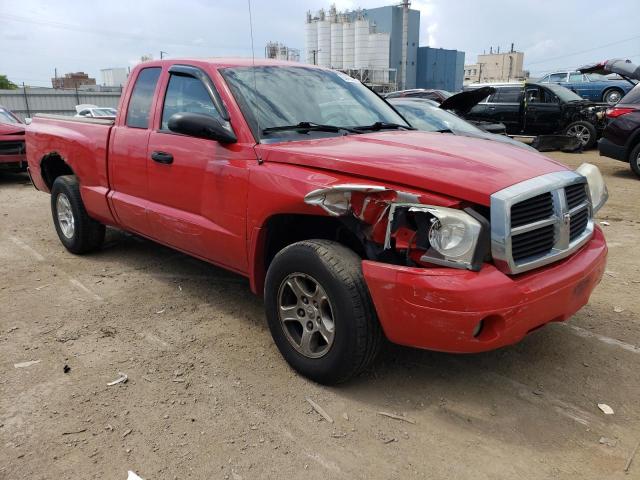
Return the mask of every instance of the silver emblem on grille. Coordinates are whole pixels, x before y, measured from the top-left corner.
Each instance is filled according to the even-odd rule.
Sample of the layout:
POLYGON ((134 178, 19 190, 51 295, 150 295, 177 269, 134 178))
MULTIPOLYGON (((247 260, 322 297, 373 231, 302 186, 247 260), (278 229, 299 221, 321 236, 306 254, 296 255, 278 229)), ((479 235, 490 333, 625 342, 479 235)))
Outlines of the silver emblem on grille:
POLYGON ((567 212, 568 213, 564 213, 563 217, 563 221, 565 226, 569 226, 570 224, 571 218, 571 214, 567 212))

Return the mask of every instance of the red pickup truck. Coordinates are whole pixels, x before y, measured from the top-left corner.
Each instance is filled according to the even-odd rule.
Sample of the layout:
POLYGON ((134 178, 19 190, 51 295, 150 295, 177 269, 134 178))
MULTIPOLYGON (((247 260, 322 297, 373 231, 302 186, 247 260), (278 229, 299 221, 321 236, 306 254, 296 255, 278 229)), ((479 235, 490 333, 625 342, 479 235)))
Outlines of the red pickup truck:
POLYGON ((374 358, 384 337, 398 344, 450 352, 480 352, 512 344, 548 322, 566 320, 587 302, 605 267, 607 246, 593 215, 608 198, 600 170, 586 163, 574 172, 540 154, 491 141, 461 137, 445 133, 415 131, 389 104, 358 82, 338 72, 306 65, 269 61, 181 59, 143 63, 134 69, 122 96, 116 121, 37 115, 26 134, 29 171, 36 189, 51 193, 52 218, 60 240, 69 251, 79 254, 99 249, 107 225, 135 233, 248 277, 252 292, 264 295, 267 320, 275 343, 292 368, 321 383, 341 382, 363 370, 374 358))
POLYGON ((16 116, 10 111, 0 105, 0 170, 13 170, 24 171, 26 164, 25 141, 25 124, 16 116))

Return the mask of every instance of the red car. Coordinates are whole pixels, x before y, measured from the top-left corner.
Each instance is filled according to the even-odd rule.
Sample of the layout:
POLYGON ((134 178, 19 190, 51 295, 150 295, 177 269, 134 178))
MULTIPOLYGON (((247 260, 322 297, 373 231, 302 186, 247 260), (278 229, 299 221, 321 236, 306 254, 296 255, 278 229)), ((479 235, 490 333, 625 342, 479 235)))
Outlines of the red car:
POLYGON ((19 170, 24 170, 26 166, 25 141, 25 126, 18 117, 0 105, 0 169, 19 170))
POLYGON ((384 336, 399 344, 451 352, 481 352, 514 343, 548 322, 566 320, 586 303, 604 271, 608 247, 592 215, 607 200, 606 188, 597 167, 585 164, 576 172, 535 152, 483 140, 414 130, 388 104, 357 81, 341 73, 312 66, 269 60, 171 60, 142 63, 135 68, 121 99, 116 121, 37 115, 27 133, 29 169, 36 188, 50 193, 54 224, 63 246, 77 254, 98 250, 103 241, 106 225, 127 230, 246 276, 254 294, 264 295, 267 320, 274 340, 286 360, 301 373, 324 384, 345 381, 371 364, 384 336))

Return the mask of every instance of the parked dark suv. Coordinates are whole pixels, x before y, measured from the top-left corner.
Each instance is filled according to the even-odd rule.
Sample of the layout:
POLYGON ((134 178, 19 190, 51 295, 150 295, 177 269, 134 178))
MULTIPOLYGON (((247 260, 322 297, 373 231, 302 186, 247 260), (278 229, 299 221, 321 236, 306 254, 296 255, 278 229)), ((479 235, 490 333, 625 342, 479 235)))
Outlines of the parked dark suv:
POLYGON ((596 105, 589 101, 583 99, 569 89, 553 84, 521 83, 523 84, 511 84, 491 85, 497 91, 473 108, 464 117, 468 119, 503 123, 506 127, 508 135, 532 135, 565 134, 579 138, 584 149, 595 145, 600 132, 605 128, 605 107, 596 105))
POLYGON ((614 107, 608 110, 606 114, 609 122, 603 133, 603 137, 599 142, 598 147, 601 155, 630 163, 632 171, 640 177, 640 83, 632 90, 614 107))

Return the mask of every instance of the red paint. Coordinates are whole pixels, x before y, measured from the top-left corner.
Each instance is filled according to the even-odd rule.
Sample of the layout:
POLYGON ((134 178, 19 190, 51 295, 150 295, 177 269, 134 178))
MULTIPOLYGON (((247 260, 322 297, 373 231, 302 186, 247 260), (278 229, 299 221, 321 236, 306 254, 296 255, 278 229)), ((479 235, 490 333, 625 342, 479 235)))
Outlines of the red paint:
MULTIPOLYGON (((251 60, 169 60, 146 63, 134 69, 120 102, 119 113, 113 126, 35 117, 27 132, 28 158, 32 178, 38 189, 48 191, 39 169, 43 158, 53 153, 63 158, 80 180, 82 196, 88 212, 100 221, 141 235, 249 277, 252 290, 260 295, 264 284, 266 223, 272 216, 282 214, 327 215, 322 209, 303 203, 303 197, 312 190, 338 183, 361 183, 383 185, 419 195, 423 203, 456 207, 472 202, 487 206, 492 192, 533 177, 567 168, 541 155, 491 142, 450 135, 397 131, 277 144, 256 144, 248 126, 218 69, 225 66, 250 66, 251 60), (209 75, 229 113, 238 142, 230 145, 168 133, 160 129, 162 104, 169 77, 168 68, 175 63, 200 67, 209 75), (147 129, 133 129, 124 124, 132 86, 142 68, 162 67, 147 129), (149 158, 153 151, 172 152, 173 164, 159 164, 149 158)), ((382 326, 392 342, 459 353, 484 350, 515 342, 533 328, 552 320, 564 320, 584 304, 602 274, 607 249, 600 230, 582 250, 565 261, 516 277, 506 276, 487 263, 480 272, 442 268, 407 268, 364 260, 363 268, 382 326), (489 318, 478 340, 470 335, 478 321, 489 318)))

